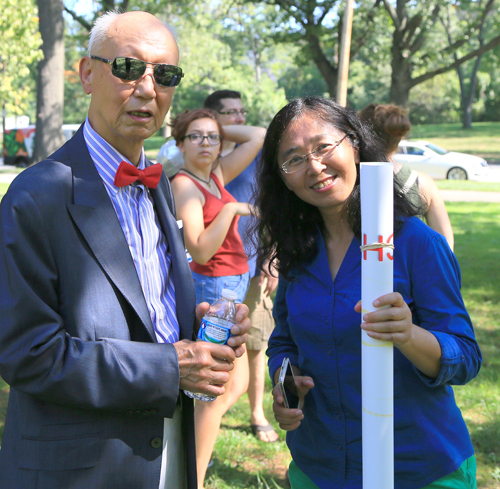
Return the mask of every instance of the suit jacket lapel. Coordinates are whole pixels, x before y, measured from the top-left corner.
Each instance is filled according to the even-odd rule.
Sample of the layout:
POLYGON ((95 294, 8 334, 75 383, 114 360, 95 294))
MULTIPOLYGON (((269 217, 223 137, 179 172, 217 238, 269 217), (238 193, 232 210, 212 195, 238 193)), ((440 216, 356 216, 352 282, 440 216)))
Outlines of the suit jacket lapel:
POLYGON ((82 128, 73 139, 75 144, 75 148, 68 148, 71 153, 74 191, 74 203, 67 205, 73 219, 101 266, 138 315, 147 330, 152 341, 156 342, 156 338, 148 309, 137 274, 134 263, 114 208, 101 179, 90 157, 84 141, 82 128))
POLYGON ((175 217, 170 211, 167 199, 172 199, 171 189, 168 180, 164 174, 163 174, 157 189, 151 189, 151 193, 155 205, 155 209, 160 222, 160 224, 169 244, 169 251, 172 256, 172 267, 176 294, 176 308, 180 329, 180 338, 193 339, 193 328, 195 317, 195 308, 196 302, 193 278, 186 257, 184 244, 175 217))

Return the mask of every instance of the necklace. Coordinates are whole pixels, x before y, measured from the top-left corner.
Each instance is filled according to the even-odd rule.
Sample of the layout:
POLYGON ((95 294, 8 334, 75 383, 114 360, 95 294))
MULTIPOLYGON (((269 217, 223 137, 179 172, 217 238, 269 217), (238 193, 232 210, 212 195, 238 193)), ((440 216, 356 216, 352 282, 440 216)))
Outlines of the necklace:
POLYGON ((181 171, 183 171, 189 174, 198 180, 204 183, 210 187, 211 187, 211 179, 210 176, 208 180, 205 180, 199 177, 190 171, 184 168, 182 168, 181 171))

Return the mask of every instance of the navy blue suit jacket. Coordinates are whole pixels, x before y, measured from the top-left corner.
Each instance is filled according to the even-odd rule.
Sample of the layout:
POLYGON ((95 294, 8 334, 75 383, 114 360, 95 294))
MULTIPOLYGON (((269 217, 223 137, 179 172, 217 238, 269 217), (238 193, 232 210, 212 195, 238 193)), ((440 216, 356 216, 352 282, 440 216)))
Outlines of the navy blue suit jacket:
MULTIPOLYGON (((0 206, 0 374, 11 387, 7 417, 0 455, 0 489, 81 489, 158 489, 161 461, 161 446, 157 441, 163 437, 163 417, 172 417, 178 403, 182 403, 183 423, 189 489, 196 489, 195 443, 192 401, 179 391, 179 367, 175 348, 170 344, 158 344, 132 258, 113 206, 87 150, 81 127, 76 135, 49 158, 24 171, 12 183, 0 206)), ((192 339, 195 319, 195 292, 180 230, 169 207, 171 192, 168 180, 163 174, 159 187, 151 192, 157 214, 171 252, 181 339, 192 339)))

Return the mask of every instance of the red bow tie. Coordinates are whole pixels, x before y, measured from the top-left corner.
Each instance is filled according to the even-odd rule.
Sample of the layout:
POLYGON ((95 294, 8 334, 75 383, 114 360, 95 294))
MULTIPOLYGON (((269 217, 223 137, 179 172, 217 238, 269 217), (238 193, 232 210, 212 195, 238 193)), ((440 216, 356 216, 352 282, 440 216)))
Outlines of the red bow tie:
POLYGON ((124 187, 138 180, 149 188, 156 188, 160 180, 162 172, 162 165, 158 163, 147 167, 143 170, 141 170, 129 163, 122 161, 117 170, 114 181, 114 185, 118 187, 124 187))

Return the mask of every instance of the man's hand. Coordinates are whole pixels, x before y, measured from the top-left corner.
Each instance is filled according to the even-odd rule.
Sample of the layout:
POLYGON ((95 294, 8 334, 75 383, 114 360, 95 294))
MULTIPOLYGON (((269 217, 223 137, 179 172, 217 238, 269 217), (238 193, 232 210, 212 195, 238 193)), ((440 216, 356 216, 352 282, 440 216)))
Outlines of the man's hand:
POLYGON ((236 324, 230 329, 233 336, 229 338, 228 345, 232 347, 237 358, 241 357, 245 353, 246 349, 245 344, 248 338, 247 332, 251 329, 251 320, 248 318, 249 310, 248 306, 244 304, 236 304, 236 324))
MULTIPOLYGON (((180 373, 180 388, 194 392, 200 392, 207 395, 218 396, 223 394, 225 390, 224 385, 229 379, 229 373, 234 367, 234 359, 242 356, 245 351, 244 343, 247 339, 247 332, 251 327, 251 323, 248 317, 248 307, 243 304, 236 304, 236 322, 231 329, 233 336, 228 341, 228 345, 218 345, 203 341, 196 342, 185 340, 174 343, 178 356, 180 373)), ((196 309, 197 327, 201 322, 203 317, 207 312, 210 306, 206 301, 198 305, 196 309)))
MULTIPOLYGON (((236 304, 236 323, 232 326, 231 331, 233 336, 228 339, 228 344, 234 351, 236 358, 241 357, 245 351, 244 343, 247 341, 248 337, 247 333, 251 327, 251 322, 248 317, 249 309, 245 304, 236 304)), ((196 309, 196 315, 198 327, 209 308, 209 304, 206 302, 201 302, 196 309)))
POLYGON ((229 379, 229 372, 234 368, 235 352, 229 346, 223 345, 218 345, 203 341, 194 342, 186 339, 173 344, 176 349, 179 363, 180 377, 180 389, 184 389, 192 392, 199 392, 213 396, 219 396, 223 394, 225 390, 224 385, 229 379))

